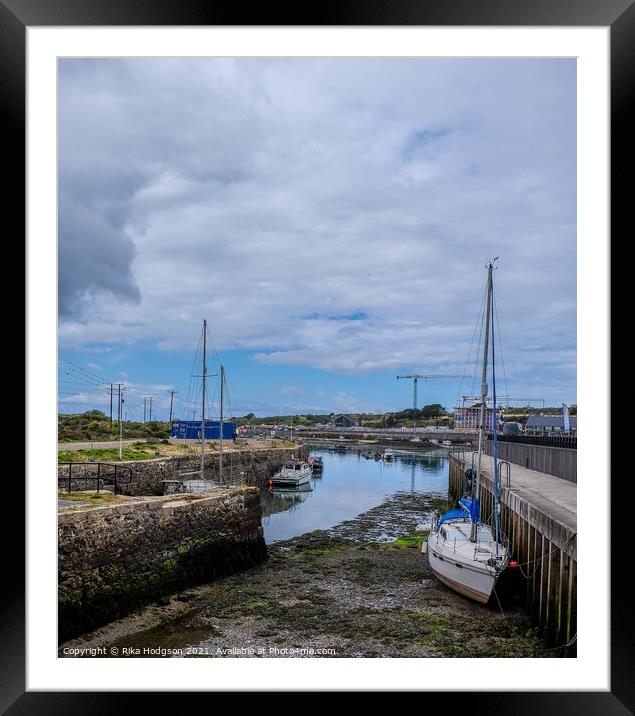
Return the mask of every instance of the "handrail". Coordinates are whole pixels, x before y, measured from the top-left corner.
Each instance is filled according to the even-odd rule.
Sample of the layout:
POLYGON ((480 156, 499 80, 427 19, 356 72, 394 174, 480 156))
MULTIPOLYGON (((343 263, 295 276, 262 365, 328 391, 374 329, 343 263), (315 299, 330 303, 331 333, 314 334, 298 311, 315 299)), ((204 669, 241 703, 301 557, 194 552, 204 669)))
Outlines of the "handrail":
POLYGON ((510 476, 511 466, 509 461, 502 460, 498 460, 499 477, 501 474, 501 467, 506 465, 506 488, 510 490, 510 476))
POLYGON ((57 467, 68 466, 68 477, 65 478, 58 475, 58 482, 64 479, 67 483, 67 491, 70 495, 72 491, 72 481, 77 480, 96 481, 97 485, 96 491, 100 493, 101 483, 107 479, 113 479, 114 487, 114 494, 118 494, 118 488, 120 484, 130 484, 134 478, 134 474, 131 466, 116 463, 88 462, 60 462, 57 467), (72 469, 74 465, 97 467, 97 475, 73 475, 72 469), (102 466, 107 467, 114 467, 114 475, 102 474, 102 466), (122 480, 118 473, 122 470, 127 471, 128 475, 127 479, 122 480))

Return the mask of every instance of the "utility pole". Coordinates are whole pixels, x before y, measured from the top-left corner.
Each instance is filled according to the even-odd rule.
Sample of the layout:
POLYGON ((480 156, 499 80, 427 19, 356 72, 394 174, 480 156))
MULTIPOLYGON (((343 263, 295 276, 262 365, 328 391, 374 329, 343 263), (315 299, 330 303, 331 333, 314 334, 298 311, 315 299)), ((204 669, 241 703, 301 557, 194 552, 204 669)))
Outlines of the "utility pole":
POLYGON ((200 466, 201 480, 204 480, 204 464, 205 442, 205 405, 206 383, 206 376, 207 372, 206 363, 206 350, 207 322, 204 318, 203 325, 203 345, 202 368, 202 396, 201 419, 201 459, 200 466))
POLYGON ((414 375, 397 376, 397 380, 402 379, 413 379, 413 435, 416 431, 417 396, 418 380, 422 379, 425 381, 432 379, 454 379, 459 378, 462 376, 454 375, 430 375, 412 374, 414 375))
POLYGON ((122 421, 123 413, 123 406, 124 402, 123 395, 123 389, 120 383, 119 386, 119 413, 120 417, 119 426, 119 459, 122 460, 123 458, 123 419, 122 421))
POLYGON ((149 397, 149 422, 152 422, 152 404, 153 398, 151 397, 149 397))
POLYGON ((178 391, 170 390, 171 399, 170 400, 169 422, 171 426, 172 421, 173 411, 173 402, 174 394, 179 392, 178 391))
POLYGON ((223 428, 224 424, 223 413, 224 385, 224 368, 222 364, 220 367, 220 425, 219 470, 219 475, 221 483, 223 478, 222 472, 223 470, 223 428))
POLYGON ((111 435, 112 433, 113 411, 113 385, 111 382, 110 387, 110 424, 109 431, 111 435))
POLYGON ((144 407, 143 420, 144 425, 146 421, 146 411, 147 399, 148 398, 144 397, 144 407))

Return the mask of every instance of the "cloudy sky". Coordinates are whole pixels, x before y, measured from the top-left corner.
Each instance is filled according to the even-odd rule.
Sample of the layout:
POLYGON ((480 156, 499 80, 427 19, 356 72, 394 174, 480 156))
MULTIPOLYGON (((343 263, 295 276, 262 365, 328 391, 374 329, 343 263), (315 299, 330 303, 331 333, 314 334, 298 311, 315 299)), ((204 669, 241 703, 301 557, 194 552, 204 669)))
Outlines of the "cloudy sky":
MULTIPOLYGON (((515 398, 544 398, 549 405, 576 401, 576 72, 574 60, 439 59, 68 59, 59 62, 59 353, 67 368, 60 375, 60 410, 108 409, 109 396, 100 381, 127 384, 129 418, 141 418, 143 395, 153 395, 154 416, 166 417, 170 389, 178 390, 175 413, 186 418, 194 358, 204 316, 224 364, 235 414, 403 409, 411 404, 411 383, 394 379, 404 373, 463 375, 483 295, 486 260, 500 255, 495 282, 506 386, 500 369, 499 392, 515 398)), ((438 401, 451 408, 457 395, 471 393, 473 367, 468 367, 466 380, 431 381, 423 386, 420 404, 438 401)))

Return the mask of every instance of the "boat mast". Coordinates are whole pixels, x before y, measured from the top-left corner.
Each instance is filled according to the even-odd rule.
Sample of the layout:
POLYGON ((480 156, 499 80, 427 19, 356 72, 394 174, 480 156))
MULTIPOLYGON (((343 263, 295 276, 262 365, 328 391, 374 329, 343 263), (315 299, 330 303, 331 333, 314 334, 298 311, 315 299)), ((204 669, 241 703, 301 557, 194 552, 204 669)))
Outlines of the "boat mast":
POLYGON ((206 350, 207 322, 205 318, 203 321, 203 343, 202 366, 202 397, 201 420, 201 446, 200 467, 201 479, 204 480, 204 465, 205 443, 205 405, 206 383, 206 375, 207 371, 206 364, 206 350))
MULTIPOLYGON (((492 451, 493 465, 494 493, 495 533, 496 555, 498 557, 499 545, 500 504, 500 497, 499 474, 497 458, 497 403, 496 384, 495 361, 494 317, 493 304, 492 306, 491 324, 492 338, 492 386, 493 408, 493 447, 492 451)), ((493 303, 493 285, 492 287, 492 305, 493 303)))
MULTIPOLYGON (((479 428, 478 451, 478 457, 476 478, 472 484, 471 497, 474 498, 475 492, 480 486, 480 481, 483 447, 487 435, 486 416, 486 401, 488 392, 487 377, 487 366, 489 343, 490 319, 492 287, 492 277, 493 265, 491 261, 487 266, 488 274, 486 292, 486 311, 484 319, 485 325, 485 331, 483 349, 481 391, 481 402, 479 428)), ((472 541, 476 541, 476 525, 473 521, 472 525, 471 536, 472 541)))
POLYGON ((220 438, 219 461, 219 474, 220 480, 222 483, 223 461, 223 436, 224 426, 223 411, 224 389, 224 368, 222 364, 220 367, 220 438))

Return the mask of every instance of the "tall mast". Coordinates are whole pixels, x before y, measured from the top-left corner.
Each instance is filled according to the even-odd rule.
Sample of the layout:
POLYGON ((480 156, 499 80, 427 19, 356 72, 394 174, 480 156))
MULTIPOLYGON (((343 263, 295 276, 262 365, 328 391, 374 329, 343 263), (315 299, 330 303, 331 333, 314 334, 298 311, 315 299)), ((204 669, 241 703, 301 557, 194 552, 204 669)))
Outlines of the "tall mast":
MULTIPOLYGON (((481 388, 481 401, 479 426, 478 455, 476 479, 472 481, 471 497, 475 497, 475 490, 478 490, 480 486, 480 481, 483 446, 487 434, 486 417, 486 401, 488 393, 487 376, 487 366, 489 343, 490 321, 492 286, 492 277, 493 265, 491 261, 487 266, 488 274, 486 292, 486 311, 484 319, 485 325, 485 331, 483 349, 482 365, 481 388)), ((472 523, 471 538, 473 542, 476 538, 476 524, 472 523)))
POLYGON ((485 330, 483 350, 481 392, 481 400, 479 434, 478 451, 477 482, 480 477, 481 467, 481 461, 483 449, 483 444, 486 438, 487 431, 486 420, 486 401, 488 393, 487 376, 487 369, 489 342, 491 301, 492 287, 492 274, 493 266, 491 262, 488 266, 488 274, 486 300, 485 330))
MULTIPOLYGON (((494 493, 495 532, 496 554, 498 556, 499 542, 500 500, 499 474, 497 456, 497 401, 496 384, 495 361, 494 317, 493 306, 492 307, 491 323, 492 339, 492 385, 493 407, 493 447, 492 451, 493 465, 494 493)), ((492 288, 492 303, 493 305, 493 286, 492 288)))
POLYGON ((201 419, 201 450, 200 465, 201 479, 204 479, 204 465, 205 443, 205 405, 206 383, 206 375, 207 371, 206 364, 206 347, 207 325, 206 318, 203 321, 203 344, 202 367, 202 396, 201 419))
POLYGON ((220 440, 219 463, 219 474, 220 480, 222 483, 223 457, 223 439, 224 421, 223 417, 224 383, 224 368, 222 364, 220 367, 220 440))
POLYGON ((417 389, 418 377, 415 377, 413 381, 413 437, 417 436, 416 435, 416 425, 417 403, 417 389))

